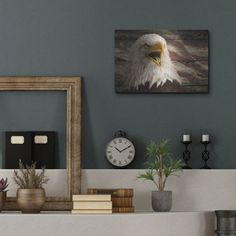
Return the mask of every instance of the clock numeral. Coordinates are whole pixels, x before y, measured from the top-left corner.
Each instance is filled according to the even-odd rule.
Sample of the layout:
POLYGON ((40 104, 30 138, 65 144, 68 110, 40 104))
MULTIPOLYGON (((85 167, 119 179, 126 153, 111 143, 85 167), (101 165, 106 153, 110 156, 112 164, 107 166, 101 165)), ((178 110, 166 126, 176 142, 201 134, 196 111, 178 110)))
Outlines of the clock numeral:
POLYGON ((116 144, 117 144, 116 140, 113 140, 113 143, 116 144))
POLYGON ((116 163, 117 162, 115 158, 113 161, 113 163, 116 163))
POLYGON ((119 139, 119 143, 122 143, 122 139, 119 139))
POLYGON ((120 166, 122 164, 120 160, 119 163, 120 166))
POLYGON ((114 147, 110 145, 109 147, 112 148, 114 147))
POLYGON ((111 151, 109 150, 106 152, 111 153, 111 151))
POLYGON ((134 152, 131 150, 128 152, 132 154, 134 152))
POLYGON ((110 155, 107 157, 111 160, 114 158, 112 157, 114 156, 110 155))
POLYGON ((127 164, 127 160, 124 160, 124 163, 127 164))
POLYGON ((130 155, 129 154, 128 159, 132 159, 132 156, 130 155))

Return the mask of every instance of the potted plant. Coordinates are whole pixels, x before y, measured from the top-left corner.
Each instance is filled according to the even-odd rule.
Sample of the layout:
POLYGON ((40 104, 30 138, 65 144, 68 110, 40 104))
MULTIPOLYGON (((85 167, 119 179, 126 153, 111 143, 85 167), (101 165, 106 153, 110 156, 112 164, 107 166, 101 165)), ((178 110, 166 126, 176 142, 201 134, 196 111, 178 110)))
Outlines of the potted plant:
POLYGON ((24 166, 20 159, 19 164, 19 170, 14 170, 14 178, 13 176, 14 181, 19 187, 17 191, 17 203, 23 214, 24 213, 39 213, 43 206, 45 202, 46 196, 45 191, 43 187, 43 185, 47 183, 49 179, 45 176, 45 168, 43 167, 40 171, 36 171, 36 164, 34 163, 30 166, 28 165, 24 166))
POLYGON ((139 174, 138 178, 151 181, 156 185, 157 191, 152 191, 152 207, 154 211, 170 211, 172 204, 172 191, 165 191, 165 187, 168 177, 172 175, 176 175, 176 172, 181 171, 184 163, 180 160, 172 158, 169 152, 167 144, 168 144, 168 140, 163 140, 158 143, 150 142, 147 146, 146 151, 146 155, 148 160, 146 163, 148 170, 143 174, 139 174))
POLYGON ((0 181, 0 213, 2 210, 6 200, 7 190, 6 190, 8 186, 8 179, 6 178, 7 179, 2 178, 0 181))

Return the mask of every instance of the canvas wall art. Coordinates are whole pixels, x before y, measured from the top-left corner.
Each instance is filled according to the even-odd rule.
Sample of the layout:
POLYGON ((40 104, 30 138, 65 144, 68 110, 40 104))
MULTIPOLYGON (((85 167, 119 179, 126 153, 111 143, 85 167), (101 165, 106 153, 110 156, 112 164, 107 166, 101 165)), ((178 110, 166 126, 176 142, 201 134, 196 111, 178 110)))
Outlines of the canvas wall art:
POLYGON ((115 30, 115 90, 119 93, 206 93, 209 91, 208 54, 208 46, 209 34, 207 30, 158 30, 154 31, 142 30, 115 30))

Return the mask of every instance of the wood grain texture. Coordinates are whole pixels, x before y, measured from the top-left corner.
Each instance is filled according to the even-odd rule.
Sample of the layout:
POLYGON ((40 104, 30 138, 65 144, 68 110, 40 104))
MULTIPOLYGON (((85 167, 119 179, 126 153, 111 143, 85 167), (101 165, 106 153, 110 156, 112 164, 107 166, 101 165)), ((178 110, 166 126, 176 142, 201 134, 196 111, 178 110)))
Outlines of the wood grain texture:
POLYGON ((133 197, 112 197, 112 206, 115 207, 133 207, 133 197))
POLYGON ((125 93, 198 93, 207 93, 209 89, 208 56, 209 52, 208 49, 209 35, 207 30, 154 30, 156 31, 148 30, 115 30, 115 82, 116 92, 125 93), (133 89, 129 89, 126 87, 125 80, 127 80, 127 67, 129 51, 134 42, 140 37, 145 34, 151 34, 153 33, 158 34, 163 37, 166 41, 171 60, 183 82, 182 85, 176 83, 168 84, 168 86, 158 87, 153 86, 149 89, 149 84, 145 84, 145 86, 140 86, 138 90, 133 89))
POLYGON ((109 194, 113 197, 133 197, 134 195, 134 190, 130 188, 114 188, 110 189, 96 188, 88 188, 87 190, 87 194, 109 194))
MULTIPOLYGON (((47 197, 45 205, 43 210, 72 210, 72 195, 80 193, 80 184, 81 172, 80 168, 81 150, 81 77, 0 77, 0 91, 58 91, 62 90, 67 92, 67 161, 67 166, 68 196, 64 198, 51 197, 47 197)), ((16 203, 16 198, 7 198, 4 210, 18 210, 18 207, 16 203)))

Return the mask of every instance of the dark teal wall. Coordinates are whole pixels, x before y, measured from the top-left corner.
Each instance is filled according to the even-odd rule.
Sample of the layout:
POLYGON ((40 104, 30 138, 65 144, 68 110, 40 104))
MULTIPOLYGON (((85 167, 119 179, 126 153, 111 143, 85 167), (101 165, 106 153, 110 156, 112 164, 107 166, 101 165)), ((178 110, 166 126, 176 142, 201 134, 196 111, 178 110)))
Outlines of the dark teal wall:
POLYGON ((144 146, 150 140, 158 140, 164 137, 171 138, 173 150, 176 154, 181 155, 182 147, 179 142, 181 133, 185 130, 191 130, 194 136, 192 164, 197 168, 201 165, 201 148, 199 144, 200 134, 206 129, 213 135, 212 152, 212 165, 217 168, 236 168, 236 96, 235 92, 236 82, 236 44, 235 40, 236 36, 235 24, 236 20, 236 0, 223 0, 178 0, 167 1, 153 0, 83 0, 5 0, 0 2, 0 75, 80 75, 84 76, 83 93, 83 168, 110 168, 104 157, 104 148, 107 141, 112 137, 115 130, 126 129, 136 145, 137 149, 136 161, 130 167, 135 168, 142 167, 144 146), (187 94, 121 95, 114 92, 114 29, 208 29, 210 33, 210 94, 187 94))
MULTIPOLYGON (((5 131, 56 131, 55 146, 55 152, 56 160, 55 164, 56 168, 61 169, 66 168, 66 91, 17 91, 13 92, 5 91, 1 91, 0 94, 0 163, 0 169, 4 166, 5 152, 5 131)), ((18 157, 23 159, 20 154, 16 154, 18 157)))

